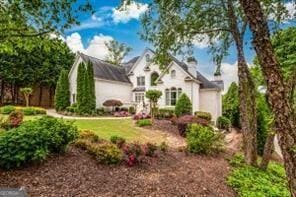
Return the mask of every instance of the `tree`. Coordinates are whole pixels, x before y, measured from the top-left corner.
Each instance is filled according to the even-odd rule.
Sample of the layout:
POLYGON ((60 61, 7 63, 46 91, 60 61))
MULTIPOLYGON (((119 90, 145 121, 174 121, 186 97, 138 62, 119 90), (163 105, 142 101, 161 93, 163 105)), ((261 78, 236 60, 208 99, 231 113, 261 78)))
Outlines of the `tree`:
POLYGON ((248 21, 253 37, 253 45, 257 55, 258 59, 267 87, 266 93, 273 113, 275 116, 275 124, 279 138, 279 142, 283 155, 288 182, 290 190, 292 196, 296 196, 296 124, 293 115, 293 110, 289 102, 289 98, 286 93, 289 92, 289 87, 284 82, 284 77, 280 68, 280 64, 275 54, 270 37, 270 33, 268 27, 267 18, 264 14, 262 6, 258 0, 240 0, 241 5, 248 21))
POLYGON ((184 115, 192 114, 192 104, 188 96, 184 93, 183 92, 177 101, 175 108, 175 113, 178 117, 184 115))
POLYGON ((239 120, 240 115, 239 114, 239 99, 238 95, 239 93, 238 89, 239 89, 237 84, 234 81, 230 86, 227 92, 223 97, 222 101, 223 111, 222 110, 223 115, 230 119, 232 126, 239 128, 240 127, 239 120))
POLYGON ((119 43, 119 42, 115 40, 112 40, 108 42, 105 42, 105 44, 108 50, 108 54, 106 58, 106 61, 112 64, 116 65, 120 65, 125 56, 132 50, 132 48, 127 46, 123 43, 119 43))
POLYGON ((213 59, 219 67, 223 58, 227 55, 229 47, 234 43, 237 53, 239 85, 239 102, 241 126, 244 140, 244 147, 245 159, 248 164, 257 165, 256 134, 257 127, 256 122, 256 94, 253 81, 250 74, 244 53, 244 36, 248 24, 242 11, 237 5, 238 0, 230 0, 208 1, 201 0, 177 1, 178 0, 171 1, 161 0, 152 3, 149 10, 142 19, 143 27, 142 37, 147 40, 153 43, 156 49, 155 61, 164 67, 171 60, 168 53, 180 54, 184 54, 189 47, 189 53, 194 41, 201 41, 207 39, 210 45, 210 51, 213 55, 213 59))
POLYGON ((0 26, 0 41, 9 40, 13 39, 17 37, 31 37, 43 35, 47 33, 52 32, 62 33, 66 29, 73 25, 77 25, 79 24, 77 12, 88 12, 93 10, 88 0, 80 3, 75 0, 63 0, 55 1, 41 0, 33 2, 30 0, 12 0, 1 3, 0 8, 0 19, 1 17, 0 26))
POLYGON ((148 90, 147 92, 146 90, 145 96, 148 100, 149 98, 150 106, 150 111, 152 119, 153 121, 156 113, 157 105, 159 99, 162 95, 162 92, 158 90, 148 90))
POLYGON ((95 84, 94 75, 93 66, 91 62, 88 62, 87 64, 87 68, 89 83, 89 99, 88 104, 89 102, 89 108, 93 110, 93 112, 96 108, 96 101, 95 88, 95 84))
POLYGON ((26 106, 27 107, 29 107, 29 100, 31 93, 32 95, 33 89, 29 87, 24 87, 26 88, 21 88, 20 90, 21 94, 22 92, 25 98, 26 106))
POLYGON ((59 77, 56 88, 55 95, 55 108, 57 111, 61 111, 66 109, 70 104, 70 95, 69 84, 68 73, 66 70, 62 70, 59 77))
POLYGON ((26 86, 34 87, 39 86, 39 106, 41 103, 43 87, 48 87, 53 94, 60 73, 62 69, 69 70, 74 60, 74 55, 65 43, 58 39, 52 39, 47 36, 41 36, 43 37, 21 38, 23 39, 17 38, 13 42, 7 41, 0 43, 0 78, 2 81, 1 87, 2 91, 0 102, 4 96, 8 94, 12 95, 12 103, 16 104, 18 99, 17 98, 19 87, 26 86), (8 86, 11 91, 11 93, 4 91, 8 86))

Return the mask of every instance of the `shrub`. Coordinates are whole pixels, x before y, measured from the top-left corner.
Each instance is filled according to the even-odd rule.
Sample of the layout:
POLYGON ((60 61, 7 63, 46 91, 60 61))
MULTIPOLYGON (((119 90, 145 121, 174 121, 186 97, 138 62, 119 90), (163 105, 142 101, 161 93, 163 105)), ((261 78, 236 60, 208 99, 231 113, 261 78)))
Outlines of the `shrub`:
POLYGON ((129 113, 126 111, 121 111, 119 112, 115 112, 114 111, 113 116, 118 117, 125 117, 129 116, 129 113))
POLYGON ((136 122, 137 126, 141 127, 146 126, 151 126, 152 124, 151 120, 149 119, 141 119, 136 122))
POLYGON ((70 106, 66 107, 65 111, 66 110, 68 112, 74 113, 78 113, 78 107, 76 103, 74 103, 70 106))
POLYGON ((192 114, 192 104, 188 96, 184 93, 183 92, 179 98, 176 104, 175 109, 175 113, 178 117, 183 115, 192 114))
POLYGON ((128 112, 131 114, 135 114, 136 112, 136 111, 134 106, 130 106, 128 109, 128 112))
POLYGON ((151 143, 150 144, 149 142, 145 144, 143 148, 144 149, 143 151, 146 156, 153 157, 155 154, 156 149, 157 151, 157 146, 155 144, 151 143))
POLYGON ((179 117, 176 122, 177 124, 178 129, 179 133, 181 136, 185 136, 186 134, 187 127, 191 124, 196 123, 200 124, 201 125, 206 126, 208 125, 208 121, 204 119, 199 118, 195 116, 189 115, 185 115, 180 117, 179 117))
POLYGON ((114 135, 116 136, 112 136, 111 135, 110 140, 113 144, 115 144, 120 148, 124 147, 123 146, 126 142, 125 138, 121 137, 114 135))
POLYGON ((23 108, 22 110, 25 116, 26 115, 37 115, 37 112, 34 108, 30 107, 25 107, 27 108, 23 108))
POLYGON ((135 120, 148 119, 149 119, 152 117, 148 114, 142 112, 140 113, 139 113, 133 116, 134 121, 135 120))
POLYGON ((70 104, 70 97, 69 82, 68 73, 66 70, 62 70, 58 79, 56 88, 55 93, 55 103, 54 103, 56 111, 62 111, 66 109, 70 104))
POLYGON ((22 125, 17 128, 12 129, 6 132, 0 136, 0 167, 7 168, 19 167, 27 163, 34 161, 41 161, 45 159, 49 153, 59 153, 65 151, 67 145, 73 141, 77 138, 78 134, 76 127, 57 119, 48 117, 44 117, 37 120, 24 122, 22 125))
POLYGON ((110 143, 94 144, 94 143, 87 147, 87 151, 92 155, 93 155, 98 162, 104 164, 117 164, 121 162, 123 155, 122 151, 115 145, 110 143))
POLYGON ((193 114, 198 117, 206 120, 211 121, 212 117, 210 113, 208 112, 197 111, 193 114))
POLYGON ((7 105, 0 108, 0 113, 3 114, 9 114, 14 111, 15 111, 15 106, 9 105, 7 105))
POLYGON ((10 113, 9 116, 6 121, 4 121, 1 125, 1 127, 7 130, 13 128, 15 128, 21 125, 23 121, 23 118, 24 114, 20 111, 14 111, 10 113))
POLYGON ((128 144, 124 145, 123 150, 123 151, 125 155, 125 161, 127 165, 131 167, 141 162, 142 162, 143 157, 143 151, 141 145, 138 143, 130 143, 132 144, 128 144))
POLYGON ((244 159, 241 155, 236 155, 231 161, 230 163, 233 169, 232 170, 227 178, 227 184, 234 188, 237 192, 239 196, 245 197, 254 196, 277 196, 286 197, 290 196, 289 189, 288 191, 287 181, 284 168, 282 165, 274 162, 270 162, 266 171, 264 171, 255 167, 250 166, 244 163, 244 159))
POLYGON ((96 111, 97 115, 101 116, 105 114, 105 110, 104 107, 99 107, 101 108, 97 108, 96 111))
POLYGON ((218 116, 217 123, 217 127, 220 129, 224 129, 229 130, 229 129, 231 126, 231 122, 228 118, 224 116, 220 116, 219 118, 218 116))
POLYGON ((97 142, 101 141, 101 140, 98 135, 97 135, 93 132, 89 130, 82 130, 81 132, 80 130, 79 137, 81 139, 86 139, 91 141, 92 142, 97 142))
POLYGON ((158 110, 157 118, 160 119, 171 119, 173 116, 174 118, 175 112, 174 108, 162 108, 158 110))
POLYGON ((189 152, 201 154, 217 153, 223 149, 223 135, 219 133, 216 133, 211 127, 203 126, 197 124, 193 124, 188 128, 188 132, 186 136, 187 145, 187 149, 189 152))

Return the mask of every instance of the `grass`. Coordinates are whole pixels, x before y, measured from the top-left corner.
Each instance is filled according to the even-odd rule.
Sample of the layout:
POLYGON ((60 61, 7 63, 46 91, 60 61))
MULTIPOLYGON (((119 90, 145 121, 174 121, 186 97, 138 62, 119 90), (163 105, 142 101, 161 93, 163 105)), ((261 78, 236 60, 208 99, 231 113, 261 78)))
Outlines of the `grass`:
POLYGON ((263 196, 284 197, 289 197, 290 195, 287 184, 284 167, 280 164, 275 162, 270 162, 268 169, 266 171, 247 165, 243 162, 243 158, 241 155, 237 155, 230 163, 233 167, 233 168, 227 179, 227 183, 234 188, 241 197, 259 197, 263 196))
POLYGON ((115 135, 121 137, 125 138, 128 141, 135 141, 144 142, 151 141, 156 143, 160 143, 165 140, 165 137, 159 133, 153 133, 143 129, 136 127, 131 119, 122 119, 114 120, 109 119, 107 120, 74 120, 74 125, 76 125, 79 129, 84 130, 91 130, 97 134, 100 137, 104 139, 110 140, 110 137, 115 135))
MULTIPOLYGON (((142 142, 152 142, 160 144, 162 142, 167 140, 164 135, 158 132, 152 132, 135 126, 133 120, 129 119, 112 119, 100 120, 98 119, 94 120, 88 119, 90 120, 72 120, 79 130, 90 130, 97 134, 101 138, 108 140, 110 140, 110 137, 115 135, 121 137, 125 138, 129 142, 135 141, 142 142)), ((43 116, 41 115, 34 116, 24 116, 24 121, 34 120, 43 116)), ((5 119, 9 116, 7 115, 0 114, 0 120, 2 117, 5 119)))

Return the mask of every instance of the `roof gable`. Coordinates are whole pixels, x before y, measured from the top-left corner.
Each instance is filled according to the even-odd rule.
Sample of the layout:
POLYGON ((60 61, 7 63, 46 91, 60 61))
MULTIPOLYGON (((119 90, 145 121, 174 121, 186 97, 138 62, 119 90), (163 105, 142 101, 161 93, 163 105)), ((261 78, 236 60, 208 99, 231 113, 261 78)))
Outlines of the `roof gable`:
POLYGON ((94 71, 94 77, 96 78, 108 80, 117 81, 126 83, 130 83, 130 81, 126 74, 125 68, 123 66, 119 66, 111 64, 99 59, 80 53, 79 54, 79 55, 85 63, 89 62, 92 63, 94 71))

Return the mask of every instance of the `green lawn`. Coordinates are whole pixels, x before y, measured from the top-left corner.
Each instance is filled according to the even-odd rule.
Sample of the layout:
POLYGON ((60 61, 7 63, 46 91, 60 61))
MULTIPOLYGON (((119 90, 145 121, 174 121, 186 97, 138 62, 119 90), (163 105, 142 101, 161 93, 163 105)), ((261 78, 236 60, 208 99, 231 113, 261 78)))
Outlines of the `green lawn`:
MULTIPOLYGON (((100 137, 104 139, 109 140, 111 136, 116 135, 124 138, 129 141, 150 142, 160 143, 167 140, 163 134, 156 131, 152 131, 145 129, 140 128, 135 126, 133 120, 129 119, 109 119, 105 120, 68 120, 73 122, 77 126, 79 130, 91 130, 97 134, 100 137)), ((40 114, 36 116, 25 116, 24 119, 25 121, 32 120, 42 117, 40 114)), ((0 120, 2 116, 5 120, 9 115, 0 115, 0 120)))
POLYGON ((150 141, 158 143, 160 143, 165 140, 165 137, 159 133, 153 133, 152 131, 148 131, 135 126, 132 120, 130 119, 119 119, 117 120, 74 120, 74 124, 80 129, 85 129, 94 131, 101 138, 109 140, 112 135, 115 135, 120 136, 125 138, 129 141, 134 141, 145 142, 150 141))

